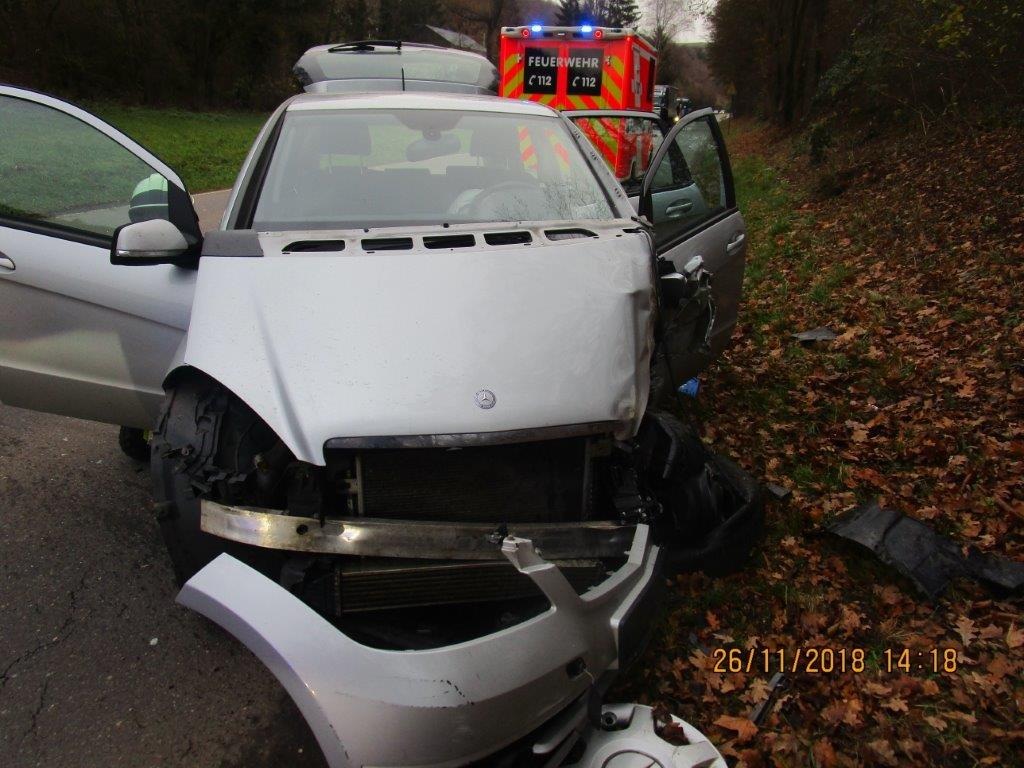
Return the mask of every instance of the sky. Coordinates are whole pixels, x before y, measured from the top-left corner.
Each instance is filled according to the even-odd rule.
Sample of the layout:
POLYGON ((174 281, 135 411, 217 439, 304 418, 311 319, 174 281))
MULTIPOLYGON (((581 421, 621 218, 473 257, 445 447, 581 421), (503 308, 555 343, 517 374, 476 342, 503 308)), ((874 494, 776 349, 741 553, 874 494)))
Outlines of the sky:
MULTIPOLYGON (((683 43, 692 42, 708 42, 710 31, 705 16, 684 10, 681 27, 675 37, 676 41, 683 43)), ((703 6, 708 13, 714 7, 716 0, 693 0, 689 3, 684 0, 675 0, 682 6, 693 5, 703 6)), ((649 0, 640 0, 639 4, 643 15, 641 19, 641 27, 645 26, 645 21, 649 21, 652 15, 648 8, 649 0)))
POLYGON ((676 40, 680 42, 707 42, 709 38, 710 32, 706 20, 702 17, 698 17, 693 24, 686 28, 681 29, 680 33, 676 35, 676 40))

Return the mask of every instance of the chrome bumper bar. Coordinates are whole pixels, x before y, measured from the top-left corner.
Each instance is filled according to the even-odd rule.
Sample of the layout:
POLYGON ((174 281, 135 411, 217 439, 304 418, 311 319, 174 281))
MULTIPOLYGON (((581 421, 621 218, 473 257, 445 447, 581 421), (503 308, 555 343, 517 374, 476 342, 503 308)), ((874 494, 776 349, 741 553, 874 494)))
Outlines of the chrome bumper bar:
POLYGON ((259 508, 224 505, 204 499, 201 503, 201 526, 203 531, 225 539, 259 547, 309 553, 422 559, 469 560, 502 560, 501 542, 505 534, 532 541, 538 553, 550 560, 582 558, 621 558, 627 555, 636 528, 603 521, 572 523, 509 523, 507 532, 490 523, 432 522, 372 518, 328 519, 322 523, 314 518, 292 516, 259 508))

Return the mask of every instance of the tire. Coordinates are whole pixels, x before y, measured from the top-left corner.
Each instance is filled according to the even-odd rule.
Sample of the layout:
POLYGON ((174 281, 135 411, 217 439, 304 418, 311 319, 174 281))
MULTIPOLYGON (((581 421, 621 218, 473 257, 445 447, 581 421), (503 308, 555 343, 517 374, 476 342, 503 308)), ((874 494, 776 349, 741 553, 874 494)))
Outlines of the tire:
POLYGON ((256 415, 221 385, 209 379, 194 375, 181 381, 168 391, 158 425, 151 442, 151 469, 158 520, 178 584, 182 584, 221 553, 226 552, 276 579, 283 557, 277 552, 234 543, 201 531, 201 498, 209 498, 227 503, 244 502, 248 477, 252 471, 255 455, 278 440, 256 415))
POLYGON ((150 446, 146 430, 130 427, 121 427, 119 431, 118 440, 122 452, 131 459, 138 462, 147 462, 150 458, 150 446))

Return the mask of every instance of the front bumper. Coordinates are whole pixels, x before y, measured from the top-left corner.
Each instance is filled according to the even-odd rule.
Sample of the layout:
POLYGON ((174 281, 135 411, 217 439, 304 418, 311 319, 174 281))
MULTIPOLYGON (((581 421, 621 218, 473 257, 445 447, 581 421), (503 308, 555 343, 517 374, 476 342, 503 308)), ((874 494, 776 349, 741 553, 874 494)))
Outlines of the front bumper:
POLYGON ((662 551, 651 542, 649 527, 637 525, 626 562, 598 586, 579 596, 556 566, 539 557, 530 540, 508 536, 500 548, 505 557, 543 592, 551 604, 549 611, 505 630, 455 645, 424 651, 386 651, 365 646, 351 639, 286 590, 228 555, 219 556, 185 584, 177 600, 221 625, 255 653, 277 677, 302 711, 332 768, 355 766, 460 766, 486 756, 530 734, 580 700, 597 680, 635 654, 647 617, 662 551))

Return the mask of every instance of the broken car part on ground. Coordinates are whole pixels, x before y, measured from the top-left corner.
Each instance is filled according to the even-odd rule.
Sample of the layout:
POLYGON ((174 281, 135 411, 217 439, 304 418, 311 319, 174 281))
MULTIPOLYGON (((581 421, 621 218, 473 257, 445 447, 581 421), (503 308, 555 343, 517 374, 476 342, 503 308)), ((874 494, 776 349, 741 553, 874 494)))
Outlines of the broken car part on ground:
MULTIPOLYGON (((0 114, 25 180, 62 178, 77 196, 71 212, 19 181, 0 202, 0 249, 16 267, 0 274, 0 397, 5 403, 153 430, 150 461, 160 525, 182 589, 181 600, 220 623, 261 657, 295 698, 333 766, 579 765, 594 768, 625 752, 665 766, 722 765, 716 750, 684 723, 689 745, 674 747, 655 735, 649 709, 631 705, 602 706, 610 680, 643 648, 665 574, 697 567, 720 573, 744 560, 761 525, 761 495, 753 480, 655 407, 723 350, 736 323, 746 241, 722 137, 710 109, 677 122, 653 156, 635 209, 601 158, 570 120, 541 105, 505 99, 434 93, 319 93, 291 98, 271 116, 242 167, 219 231, 202 235, 181 178, 130 139, 83 110, 40 94, 0 85, 0 114), (94 148, 70 167, 32 150, 45 138, 94 148), (92 157, 102 160, 114 180, 101 190, 89 170, 92 157)), ((377 56, 358 44, 322 56, 377 56)))
POLYGON ((831 525, 828 530, 835 535, 857 543, 873 552, 881 560, 909 578, 920 591, 932 600, 940 596, 956 577, 972 577, 991 587, 1009 592, 1024 590, 1024 563, 1018 563, 971 548, 965 554, 964 548, 948 538, 937 533, 925 524, 894 510, 881 508, 877 501, 871 501, 852 510, 831 525))

